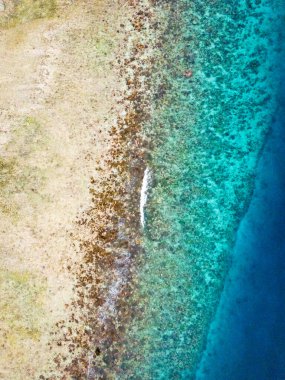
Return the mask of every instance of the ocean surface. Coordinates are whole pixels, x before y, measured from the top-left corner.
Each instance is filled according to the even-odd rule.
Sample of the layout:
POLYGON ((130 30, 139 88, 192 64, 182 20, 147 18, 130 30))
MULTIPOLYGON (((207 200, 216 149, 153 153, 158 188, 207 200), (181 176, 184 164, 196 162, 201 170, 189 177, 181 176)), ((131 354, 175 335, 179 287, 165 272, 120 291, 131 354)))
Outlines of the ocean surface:
POLYGON ((126 333, 125 344, 128 348, 122 362, 119 378, 126 379, 254 379, 282 379, 282 350, 284 327, 282 333, 282 299, 285 275, 282 271, 282 246, 283 208, 282 174, 284 155, 282 124, 281 89, 279 85, 283 68, 280 62, 282 48, 284 20, 282 0, 217 0, 205 1, 182 0, 173 2, 157 2, 156 11, 161 17, 162 33, 157 35, 159 51, 151 79, 154 85, 152 121, 144 128, 144 139, 149 142, 147 167, 151 175, 144 211, 142 234, 143 254, 138 261, 131 304, 135 306, 135 312, 126 333), (271 362, 276 371, 276 377, 268 377, 271 362))
MULTIPOLYGON (((280 380, 285 379, 285 325, 284 321, 285 307, 285 165, 285 22, 281 35, 283 42, 280 59, 276 73, 279 78, 277 97, 278 107, 274 115, 270 132, 258 164, 255 187, 248 211, 240 223, 234 248, 232 262, 217 312, 208 336, 208 343, 196 376, 196 380, 229 380, 280 380)), ((285 8, 279 12, 285 16, 285 8)))
MULTIPOLYGON (((240 225, 233 254, 233 260, 218 309, 208 337, 208 344, 199 369, 197 373, 197 379, 213 380, 217 379, 250 380, 278 380, 285 379, 285 325, 284 321, 285 309, 284 297, 285 291, 285 154, 285 103, 283 98, 283 103, 278 112, 270 135, 259 163, 254 193, 248 210, 240 225)), ((283 90, 285 96, 285 86, 283 90)))

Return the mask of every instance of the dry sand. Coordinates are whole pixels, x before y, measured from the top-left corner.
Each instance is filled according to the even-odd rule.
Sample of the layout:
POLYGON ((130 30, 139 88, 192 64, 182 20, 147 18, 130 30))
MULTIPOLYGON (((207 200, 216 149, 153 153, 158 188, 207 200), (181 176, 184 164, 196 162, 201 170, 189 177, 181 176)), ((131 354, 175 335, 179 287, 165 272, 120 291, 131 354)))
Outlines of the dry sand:
POLYGON ((125 88, 125 82, 119 78, 116 59, 125 53, 131 10, 125 1, 109 0, 83 1, 62 1, 58 10, 53 17, 16 23, 12 28, 0 30, 0 216, 1 220, 0 237, 0 379, 19 380, 35 379, 51 367, 56 350, 52 342, 51 349, 46 349, 57 321, 68 319, 68 312, 66 306, 71 300, 74 278, 66 267, 78 260, 78 248, 73 236, 78 233, 75 220, 90 203, 89 185, 91 176, 98 181, 97 163, 106 159, 111 137, 109 131, 117 115, 123 112, 123 104, 117 102, 125 88))

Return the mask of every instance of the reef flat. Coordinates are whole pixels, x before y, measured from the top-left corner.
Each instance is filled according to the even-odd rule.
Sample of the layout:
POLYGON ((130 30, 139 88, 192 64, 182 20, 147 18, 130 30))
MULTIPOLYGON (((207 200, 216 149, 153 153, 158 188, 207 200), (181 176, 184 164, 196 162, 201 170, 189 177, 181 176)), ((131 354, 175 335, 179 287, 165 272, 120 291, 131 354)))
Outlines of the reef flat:
POLYGON ((133 301, 137 306, 137 312, 127 332, 129 349, 123 364, 124 374, 121 378, 160 379, 193 379, 204 347, 210 322, 216 309, 230 262, 237 227, 248 206, 252 193, 257 161, 270 127, 276 104, 275 92, 277 81, 275 72, 279 33, 275 22, 278 15, 274 6, 267 2, 181 1, 173 3, 162 1, 156 2, 157 12, 160 16, 157 38, 158 55, 153 73, 154 91, 152 119, 145 127, 144 132, 151 145, 148 158, 148 166, 152 173, 152 182, 146 212, 146 225, 143 240, 144 253, 138 265, 133 301))

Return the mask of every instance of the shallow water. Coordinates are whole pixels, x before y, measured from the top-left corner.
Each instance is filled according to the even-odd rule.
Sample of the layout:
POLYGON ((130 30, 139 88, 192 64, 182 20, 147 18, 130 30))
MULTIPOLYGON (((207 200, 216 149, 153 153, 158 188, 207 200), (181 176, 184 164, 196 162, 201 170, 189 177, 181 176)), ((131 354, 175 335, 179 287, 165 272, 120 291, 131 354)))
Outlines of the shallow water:
POLYGON ((133 303, 137 305, 136 314, 128 329, 126 340, 129 353, 123 360, 121 378, 136 379, 193 379, 205 344, 209 326, 218 303, 230 261, 230 255, 238 225, 248 206, 253 188, 257 160, 269 130, 276 105, 275 97, 276 79, 274 73, 278 51, 279 30, 278 26, 277 1, 187 1, 182 0, 174 3, 164 3, 161 8, 169 22, 161 39, 161 61, 153 75, 153 80, 157 86, 157 95, 154 99, 154 114, 151 124, 144 127, 146 138, 152 141, 148 164, 152 172, 152 187, 145 210, 145 233, 143 239, 144 255, 138 265, 133 303), (183 74, 190 69, 194 73, 189 79, 183 74))

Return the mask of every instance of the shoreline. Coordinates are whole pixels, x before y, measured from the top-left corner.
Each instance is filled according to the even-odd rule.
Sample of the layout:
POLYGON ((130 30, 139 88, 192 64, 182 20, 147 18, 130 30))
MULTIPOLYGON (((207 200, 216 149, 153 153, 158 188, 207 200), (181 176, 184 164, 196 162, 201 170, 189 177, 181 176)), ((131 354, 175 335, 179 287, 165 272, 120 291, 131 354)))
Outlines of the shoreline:
POLYGON ((63 370, 69 375, 83 378, 84 369, 88 368, 88 379, 94 379, 99 376, 110 378, 121 372, 120 364, 124 351, 124 331, 131 317, 131 310, 126 299, 132 292, 132 278, 136 260, 141 253, 140 240, 141 230, 139 209, 141 189, 145 167, 145 143, 141 134, 143 124, 149 117, 148 110, 150 106, 148 96, 151 90, 147 85, 147 72, 151 66, 151 50, 149 46, 153 40, 146 25, 149 21, 150 9, 147 1, 135 7, 131 22, 133 27, 128 51, 121 65, 121 75, 126 80, 127 88, 120 103, 124 104, 125 110, 118 118, 111 130, 111 145, 107 162, 107 176, 101 178, 100 187, 96 189, 96 182, 91 178, 92 206, 84 213, 78 223, 90 232, 87 238, 81 240, 80 245, 83 254, 79 271, 75 267, 77 282, 77 297, 72 306, 72 320, 84 321, 85 331, 77 332, 68 338, 81 354, 76 354, 73 361, 63 370))

